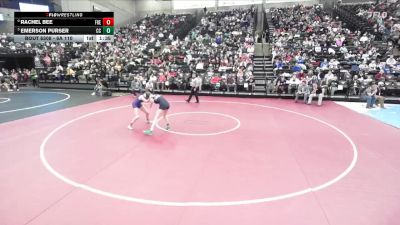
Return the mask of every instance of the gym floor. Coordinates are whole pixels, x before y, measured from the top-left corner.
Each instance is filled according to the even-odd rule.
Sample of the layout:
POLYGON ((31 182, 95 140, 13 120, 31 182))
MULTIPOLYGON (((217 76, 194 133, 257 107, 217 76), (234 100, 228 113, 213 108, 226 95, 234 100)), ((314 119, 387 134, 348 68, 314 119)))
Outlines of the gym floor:
POLYGON ((24 88, 19 91, 0 93, 0 123, 7 122, 32 116, 54 111, 102 100, 109 98, 110 97, 99 97, 91 96, 91 92, 86 90, 45 89, 24 88))
MULTIPOLYGON (((127 126, 133 114, 131 104, 133 97, 129 95, 118 97, 96 97, 85 91, 41 90, 37 92, 24 90, 20 93, 0 94, 0 128, 2 135, 0 142, 0 223, 9 225, 30 224, 44 225, 133 224, 167 224, 176 225, 219 224, 340 225, 398 225, 398 213, 400 209, 400 157, 399 150, 400 129, 330 101, 325 101, 321 107, 299 103, 284 99, 265 99, 201 97, 200 104, 184 102, 185 96, 164 96, 171 102, 169 116, 172 128, 169 132, 163 129, 165 124, 162 120, 152 136, 147 136, 142 133, 149 125, 145 123, 143 113, 131 131, 127 126)), ((153 117, 157 105, 150 110, 153 117)))

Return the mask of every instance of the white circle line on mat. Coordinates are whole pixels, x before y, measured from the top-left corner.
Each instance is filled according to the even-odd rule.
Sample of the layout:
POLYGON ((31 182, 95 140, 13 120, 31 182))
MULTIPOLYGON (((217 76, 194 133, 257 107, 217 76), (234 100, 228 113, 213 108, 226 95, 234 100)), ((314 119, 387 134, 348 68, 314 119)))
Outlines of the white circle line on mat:
MULTIPOLYGON (((158 129, 160 129, 167 132, 179 135, 192 136, 211 136, 223 134, 231 132, 237 130, 241 125, 240 120, 230 115, 220 113, 210 112, 180 112, 178 113, 168 114, 167 116, 168 118, 173 117, 178 115, 191 114, 205 114, 216 115, 228 118, 233 119, 236 123, 235 127, 231 128, 227 130, 217 132, 207 133, 192 133, 182 132, 171 130, 166 130, 166 129, 159 126, 158 121, 156 125, 158 129)), ((159 120, 160 121, 162 118, 159 119, 159 120)))
MULTIPOLYGON (((319 185, 294 192, 263 198, 234 201, 189 201, 185 202, 165 201, 161 201, 128 196, 101 190, 75 181, 66 177, 54 169, 47 160, 45 154, 45 148, 47 143, 53 135, 63 128, 77 121, 96 114, 112 110, 128 107, 129 106, 122 106, 105 109, 83 115, 67 122, 59 126, 50 132, 41 143, 40 150, 40 159, 47 170, 56 177, 64 182, 73 186, 96 194, 115 199, 144 204, 164 206, 187 207, 197 207, 204 206, 202 207, 232 206, 254 204, 270 202, 287 199, 314 192, 324 189, 338 182, 348 175, 355 166, 358 158, 358 151, 356 146, 350 137, 344 132, 335 126, 329 123, 314 117, 297 112, 277 107, 263 105, 251 103, 234 102, 224 101, 202 101, 202 103, 217 103, 236 104, 260 107, 274 109, 299 115, 319 122, 339 132, 351 145, 353 153, 353 158, 349 166, 341 173, 337 176, 319 185)), ((170 102, 183 103, 185 101, 172 101, 170 102)))
POLYGON ((9 98, 0 98, 0 104, 3 103, 9 102, 12 100, 9 98))
POLYGON ((38 105, 29 107, 27 107, 16 109, 4 111, 0 111, 0 114, 4 114, 7 113, 20 111, 32 109, 43 107, 59 103, 63 102, 69 99, 70 99, 70 95, 66 93, 60 92, 38 92, 32 91, 34 92, 10 92, 6 94, 21 94, 28 93, 49 94, 57 94, 67 96, 63 99, 52 102, 38 105))

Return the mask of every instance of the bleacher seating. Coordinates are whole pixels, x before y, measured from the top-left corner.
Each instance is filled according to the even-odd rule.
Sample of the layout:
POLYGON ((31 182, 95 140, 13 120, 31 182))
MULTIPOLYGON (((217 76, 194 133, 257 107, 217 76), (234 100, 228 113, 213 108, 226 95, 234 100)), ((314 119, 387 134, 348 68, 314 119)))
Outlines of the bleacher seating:
POLYGON ((305 79, 309 85, 316 82, 331 95, 338 93, 346 95, 359 95, 364 88, 372 81, 380 82, 386 86, 387 94, 399 94, 395 90, 400 87, 398 77, 399 71, 397 67, 399 63, 395 58, 390 57, 393 48, 375 40, 376 36, 367 31, 363 32, 356 29, 353 30, 340 20, 333 18, 320 6, 308 7, 299 5, 291 8, 281 8, 271 10, 273 23, 275 28, 273 39, 274 48, 273 52, 274 64, 277 77, 274 90, 280 90, 284 92, 289 92, 288 88, 292 84, 299 84, 301 80, 305 79), (282 76, 287 82, 281 82, 282 76), (290 80, 294 75, 295 79, 290 80), (357 93, 351 90, 358 90, 357 93), (382 76, 377 76, 382 72, 382 76))

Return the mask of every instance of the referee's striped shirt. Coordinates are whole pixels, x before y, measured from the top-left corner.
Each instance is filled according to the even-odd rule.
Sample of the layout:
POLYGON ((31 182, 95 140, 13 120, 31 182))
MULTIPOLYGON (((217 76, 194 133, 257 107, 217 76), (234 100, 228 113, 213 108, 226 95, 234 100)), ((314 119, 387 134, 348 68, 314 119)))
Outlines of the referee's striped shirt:
POLYGON ((193 79, 191 83, 191 86, 195 88, 197 88, 201 86, 201 79, 198 78, 200 77, 197 77, 193 79))

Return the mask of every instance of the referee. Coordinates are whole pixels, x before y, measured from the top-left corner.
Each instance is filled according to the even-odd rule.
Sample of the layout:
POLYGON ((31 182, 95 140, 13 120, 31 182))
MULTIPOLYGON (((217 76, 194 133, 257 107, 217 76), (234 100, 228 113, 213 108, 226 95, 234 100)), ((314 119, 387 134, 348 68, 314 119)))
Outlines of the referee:
POLYGON ((191 83, 191 92, 188 99, 186 101, 189 103, 190 102, 193 95, 194 94, 196 99, 196 103, 199 103, 198 92, 201 86, 202 81, 199 75, 197 75, 197 77, 192 80, 191 83))

